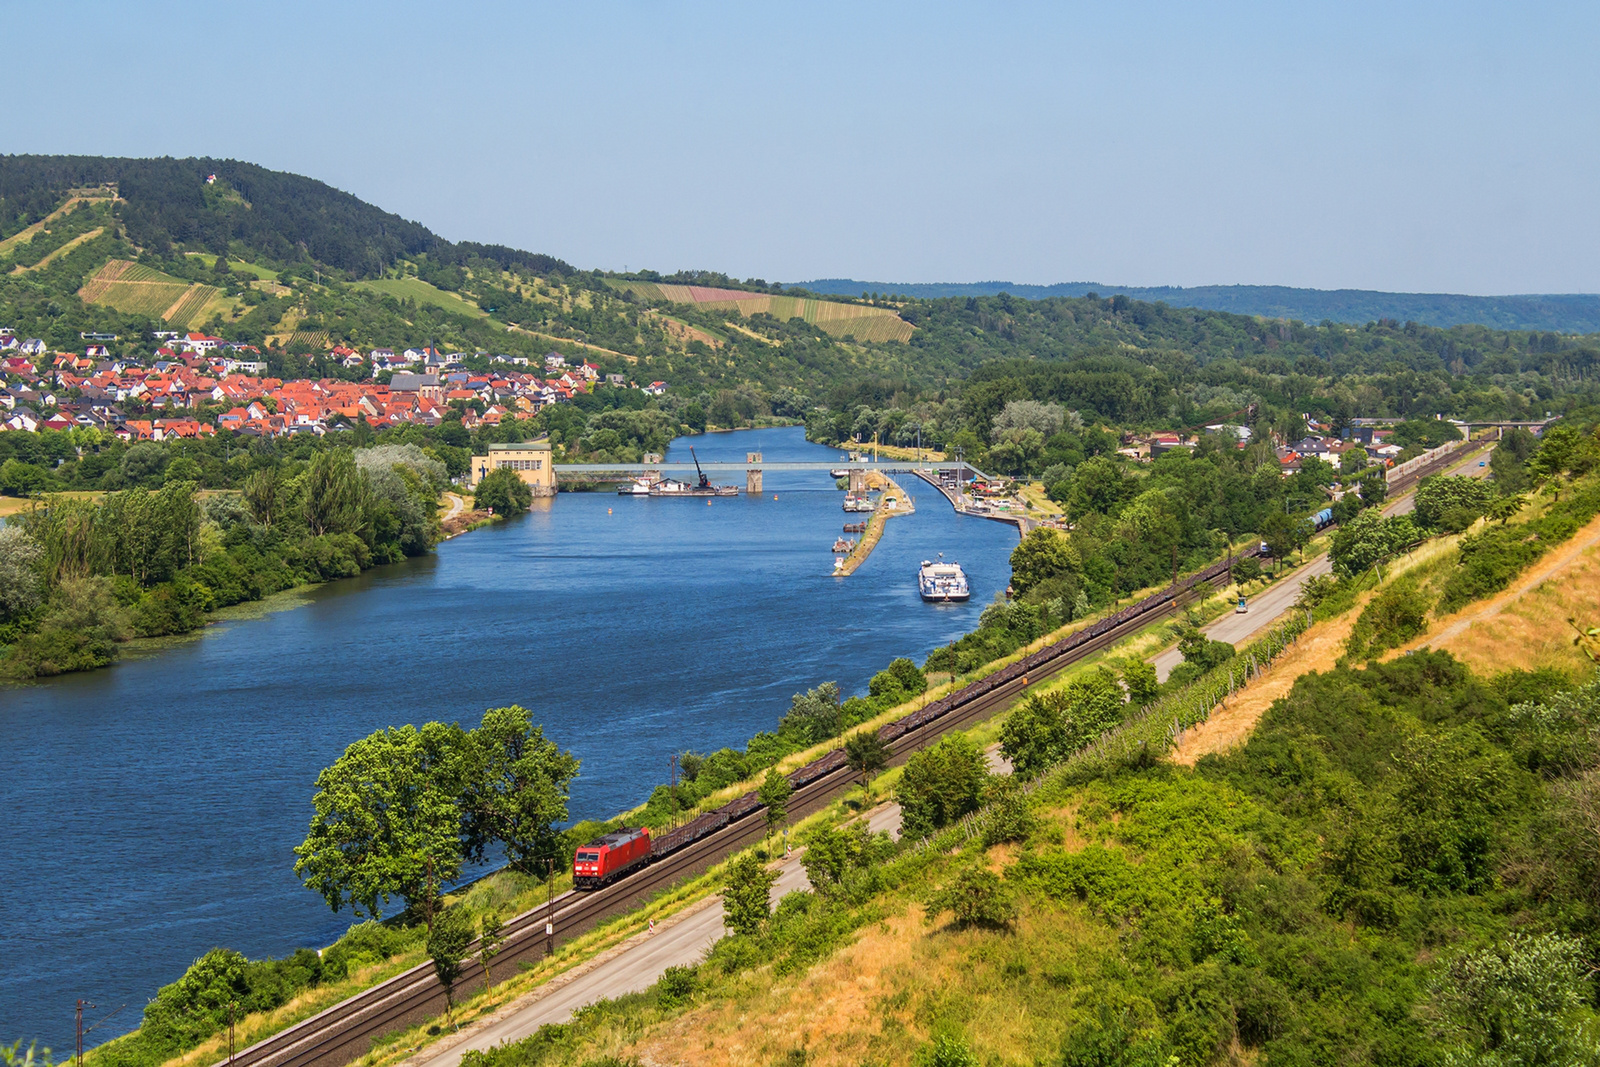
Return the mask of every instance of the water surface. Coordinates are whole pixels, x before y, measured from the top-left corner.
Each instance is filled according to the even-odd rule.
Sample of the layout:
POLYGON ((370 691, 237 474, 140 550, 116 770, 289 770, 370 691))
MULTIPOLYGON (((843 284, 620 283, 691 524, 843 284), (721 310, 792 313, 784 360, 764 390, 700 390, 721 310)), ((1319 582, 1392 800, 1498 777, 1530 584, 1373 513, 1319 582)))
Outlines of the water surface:
MULTIPOLYGON (((830 547, 847 516, 826 473, 768 473, 761 497, 665 500, 576 493, 541 502, 533 514, 444 543, 434 555, 317 588, 298 607, 210 627, 202 637, 98 671, 0 691, 0 727, 10 760, 0 791, 0 843, 10 864, 0 916, 0 1041, 19 1037, 70 1050, 75 998, 126 1010, 93 1037, 103 1040, 136 1025, 145 1000, 208 948, 222 944, 259 957, 332 942, 352 920, 297 883, 291 851, 306 832, 314 779, 351 741, 381 727, 437 719, 475 725, 484 708, 519 702, 583 763, 570 804, 573 817, 604 817, 639 803, 667 773, 670 753, 735 745, 776 723, 794 692, 833 679, 853 693, 897 654, 917 658, 975 627, 980 609, 1008 582, 1012 527, 955 514, 930 485, 903 478, 920 510, 892 521, 870 559, 849 579, 832 578, 830 547), (967 605, 924 605, 915 594, 915 564, 942 551, 968 569, 974 596, 967 605)), ((701 460, 738 460, 759 449, 768 461, 837 459, 837 451, 807 443, 797 428, 712 435, 693 440, 701 460)), ((686 441, 678 441, 669 458, 688 460, 686 441)))

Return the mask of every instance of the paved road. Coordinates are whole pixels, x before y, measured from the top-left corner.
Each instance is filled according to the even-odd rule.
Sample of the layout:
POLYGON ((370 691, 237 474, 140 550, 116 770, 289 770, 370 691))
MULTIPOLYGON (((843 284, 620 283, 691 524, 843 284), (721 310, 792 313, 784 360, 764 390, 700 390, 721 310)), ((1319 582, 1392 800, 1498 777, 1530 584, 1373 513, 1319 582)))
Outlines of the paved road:
MULTIPOLYGON (((561 986, 510 1011, 469 1029, 466 1039, 436 1054, 428 1051, 410 1061, 410 1067, 457 1067, 467 1049, 485 1050, 529 1036, 545 1024, 567 1022, 577 1009, 597 1001, 644 990, 655 984, 668 967, 698 963, 724 932, 721 898, 717 898, 681 920, 655 932, 636 936, 621 953, 561 986)), ((774 904, 787 893, 810 887, 797 855, 777 864, 778 878, 771 892, 774 904)), ((887 804, 872 810, 867 817, 869 828, 899 836, 900 812, 898 805, 887 804)))
MULTIPOLYGON (((1446 469, 1445 474, 1479 478, 1487 477, 1489 473, 1488 460, 1489 452, 1477 452, 1458 463, 1446 469), (1478 465, 1481 460, 1483 467, 1478 465)), ((1408 514, 1414 511, 1414 495, 1408 492, 1404 497, 1398 498, 1391 507, 1385 507, 1385 514, 1398 515, 1408 514)))
MULTIPOLYGON (((1294 605, 1304 584, 1312 577, 1331 574, 1331 558, 1325 554, 1249 599, 1249 612, 1243 614, 1229 613, 1202 629, 1210 639, 1224 641, 1237 646, 1271 625, 1294 605)), ((1444 473, 1479 478, 1488 475, 1487 454, 1476 453, 1449 468, 1444 473), (1484 466, 1478 467, 1479 460, 1484 460, 1484 466)), ((1175 646, 1163 651, 1151 659, 1160 681, 1165 682, 1173 668, 1183 661, 1175 646)), ((1414 510, 1414 494, 1408 491, 1405 495, 1385 504, 1382 510, 1385 516, 1409 514, 1414 510)))

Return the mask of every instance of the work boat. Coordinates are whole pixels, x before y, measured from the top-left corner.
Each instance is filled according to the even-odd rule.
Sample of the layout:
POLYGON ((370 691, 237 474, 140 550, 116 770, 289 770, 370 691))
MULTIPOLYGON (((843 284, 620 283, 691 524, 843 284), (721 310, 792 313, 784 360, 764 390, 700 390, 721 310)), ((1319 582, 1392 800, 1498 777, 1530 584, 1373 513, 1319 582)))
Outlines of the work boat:
POLYGON ((924 601, 935 602, 966 601, 971 597, 967 578, 959 563, 934 562, 923 560, 918 575, 919 592, 924 601))
POLYGON ((619 495, 649 495, 653 484, 652 480, 645 478, 641 478, 622 485, 617 490, 619 495))

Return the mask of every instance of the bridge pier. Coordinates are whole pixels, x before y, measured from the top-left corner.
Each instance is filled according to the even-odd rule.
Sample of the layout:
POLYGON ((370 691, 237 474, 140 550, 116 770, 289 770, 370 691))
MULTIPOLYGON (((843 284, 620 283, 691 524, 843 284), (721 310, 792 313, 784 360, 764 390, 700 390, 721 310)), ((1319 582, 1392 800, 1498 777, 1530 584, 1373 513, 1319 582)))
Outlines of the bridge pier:
MULTIPOLYGON (((753 467, 747 470, 747 478, 746 491, 747 495, 760 497, 763 491, 763 477, 762 470, 758 467, 753 467)), ((746 462, 750 464, 759 464, 764 459, 761 452, 747 452, 746 462)))
POLYGON ((848 479, 848 488, 850 493, 860 493, 866 489, 865 471, 853 468, 849 470, 848 479))

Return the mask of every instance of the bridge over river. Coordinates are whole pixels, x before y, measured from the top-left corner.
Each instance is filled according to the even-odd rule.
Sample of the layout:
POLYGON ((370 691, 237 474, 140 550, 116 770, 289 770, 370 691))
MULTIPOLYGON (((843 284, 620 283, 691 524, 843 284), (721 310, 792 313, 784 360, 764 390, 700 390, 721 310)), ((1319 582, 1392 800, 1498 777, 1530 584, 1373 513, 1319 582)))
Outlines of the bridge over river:
POLYGON ((557 463, 552 466, 559 482, 563 477, 583 481, 621 481, 656 474, 694 475, 701 471, 710 477, 720 474, 745 474, 747 493, 762 492, 761 476, 764 471, 794 472, 799 471, 846 472, 852 490, 860 490, 868 472, 901 473, 918 473, 936 481, 938 471, 955 472, 966 478, 975 477, 987 480, 987 475, 965 461, 932 463, 912 460, 865 460, 764 462, 761 453, 747 453, 747 461, 683 462, 644 461, 633 463, 557 463))

